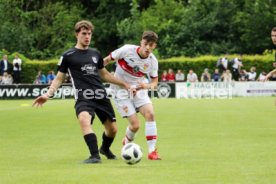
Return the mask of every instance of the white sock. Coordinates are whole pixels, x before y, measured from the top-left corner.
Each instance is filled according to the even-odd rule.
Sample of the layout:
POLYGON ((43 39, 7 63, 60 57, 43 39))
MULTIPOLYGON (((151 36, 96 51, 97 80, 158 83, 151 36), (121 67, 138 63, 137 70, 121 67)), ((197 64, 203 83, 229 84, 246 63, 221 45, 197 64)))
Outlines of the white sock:
POLYGON ((155 150, 155 148, 157 140, 157 131, 156 122, 154 121, 150 122, 146 122, 145 129, 145 134, 147 141, 148 149, 149 153, 150 153, 155 150))
POLYGON ((132 131, 128 128, 130 127, 127 127, 126 132, 126 138, 125 142, 126 144, 133 141, 135 137, 135 132, 132 131))

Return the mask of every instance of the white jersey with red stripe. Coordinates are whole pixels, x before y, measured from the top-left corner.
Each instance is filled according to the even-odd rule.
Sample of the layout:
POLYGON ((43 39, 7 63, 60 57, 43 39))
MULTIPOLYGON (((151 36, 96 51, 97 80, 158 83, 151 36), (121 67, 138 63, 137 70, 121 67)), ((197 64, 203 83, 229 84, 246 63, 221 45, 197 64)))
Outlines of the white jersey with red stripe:
POLYGON ((139 81, 140 82, 144 82, 145 80, 145 76, 151 76, 149 77, 154 78, 158 77, 158 61, 155 56, 151 53, 147 58, 141 58, 138 53, 140 47, 135 45, 125 45, 120 48, 110 53, 111 58, 117 62, 117 67, 115 72, 115 76, 131 85, 137 85, 139 81))

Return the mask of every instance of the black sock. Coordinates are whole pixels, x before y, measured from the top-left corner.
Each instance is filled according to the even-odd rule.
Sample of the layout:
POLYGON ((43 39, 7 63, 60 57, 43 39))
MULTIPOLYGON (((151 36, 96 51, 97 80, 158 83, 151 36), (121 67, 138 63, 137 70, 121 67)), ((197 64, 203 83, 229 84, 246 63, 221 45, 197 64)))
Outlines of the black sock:
POLYGON ((84 138, 87 145, 89 149, 91 156, 98 156, 99 154, 98 148, 97 139, 96 135, 93 133, 89 133, 91 134, 84 135, 84 138))
POLYGON ((108 151, 114 139, 114 137, 108 137, 105 135, 105 131, 102 136, 102 141, 103 139, 102 144, 102 148, 104 151, 108 151))

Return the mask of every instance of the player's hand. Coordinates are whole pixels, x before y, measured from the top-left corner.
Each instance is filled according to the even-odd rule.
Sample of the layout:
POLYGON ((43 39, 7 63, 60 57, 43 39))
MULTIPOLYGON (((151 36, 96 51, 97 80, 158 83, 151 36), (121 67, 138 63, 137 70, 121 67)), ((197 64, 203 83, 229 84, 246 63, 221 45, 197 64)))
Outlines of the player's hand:
POLYGON ((150 84, 146 83, 138 82, 138 84, 136 88, 137 90, 146 89, 151 89, 151 88, 150 84))
POLYGON ((41 96, 40 96, 35 99, 32 105, 34 107, 38 107, 36 108, 41 107, 42 107, 42 106, 49 98, 46 94, 41 96))
POLYGON ((134 97, 136 94, 137 90, 136 85, 131 85, 132 86, 129 86, 128 90, 134 97))

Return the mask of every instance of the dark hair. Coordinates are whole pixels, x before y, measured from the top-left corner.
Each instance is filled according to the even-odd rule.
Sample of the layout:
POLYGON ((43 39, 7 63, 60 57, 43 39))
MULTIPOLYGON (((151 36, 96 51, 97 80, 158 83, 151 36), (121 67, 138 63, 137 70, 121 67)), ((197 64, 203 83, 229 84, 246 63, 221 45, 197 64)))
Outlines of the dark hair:
POLYGON ((276 27, 275 27, 271 30, 274 32, 276 32, 276 27))
POLYGON ((142 40, 143 39, 149 42, 155 42, 156 43, 158 39, 158 36, 155 32, 151 31, 144 31, 142 36, 142 40))
POLYGON ((93 25, 90 21, 84 20, 80 21, 75 24, 75 31, 76 33, 80 32, 81 28, 82 28, 93 31, 94 30, 94 26, 93 25))

